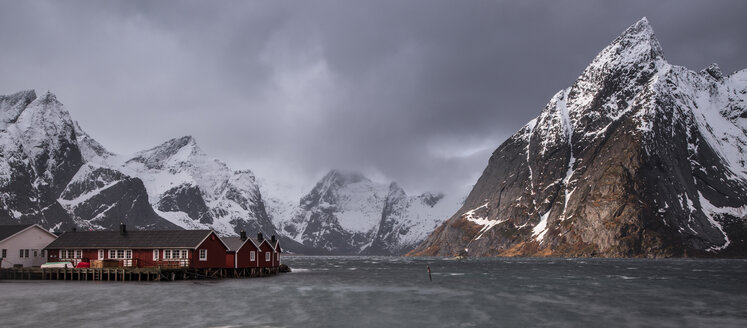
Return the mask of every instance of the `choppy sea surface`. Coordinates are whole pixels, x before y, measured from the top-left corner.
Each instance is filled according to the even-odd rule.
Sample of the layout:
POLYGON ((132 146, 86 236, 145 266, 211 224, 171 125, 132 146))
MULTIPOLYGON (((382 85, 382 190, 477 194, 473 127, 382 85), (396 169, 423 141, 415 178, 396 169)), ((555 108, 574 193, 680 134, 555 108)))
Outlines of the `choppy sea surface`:
POLYGON ((288 257, 282 259, 294 272, 271 277, 250 279, 227 279, 215 281, 127 282, 0 281, 0 326, 5 327, 450 327, 624 327, 633 326, 656 327, 747 327, 747 260, 643 259, 577 259, 499 258, 457 260, 440 258, 362 257, 288 257), (427 265, 432 269, 432 281, 428 279, 427 265))

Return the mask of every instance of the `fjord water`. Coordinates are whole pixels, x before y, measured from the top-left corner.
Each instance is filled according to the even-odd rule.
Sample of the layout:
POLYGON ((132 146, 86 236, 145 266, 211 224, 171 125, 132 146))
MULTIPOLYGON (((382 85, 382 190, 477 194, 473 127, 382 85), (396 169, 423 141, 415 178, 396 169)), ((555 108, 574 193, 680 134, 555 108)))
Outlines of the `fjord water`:
POLYGON ((291 266, 295 272, 266 278, 221 280, 217 281, 129 282, 0 281, 0 326, 67 327, 74 326, 97 327, 153 326, 182 327, 518 327, 541 326, 566 327, 613 327, 636 326, 665 327, 747 327, 747 260, 643 259, 579 259, 489 258, 458 260, 439 258, 364 257, 285 257, 283 261, 291 266), (433 280, 429 281, 425 265, 430 265, 433 280))

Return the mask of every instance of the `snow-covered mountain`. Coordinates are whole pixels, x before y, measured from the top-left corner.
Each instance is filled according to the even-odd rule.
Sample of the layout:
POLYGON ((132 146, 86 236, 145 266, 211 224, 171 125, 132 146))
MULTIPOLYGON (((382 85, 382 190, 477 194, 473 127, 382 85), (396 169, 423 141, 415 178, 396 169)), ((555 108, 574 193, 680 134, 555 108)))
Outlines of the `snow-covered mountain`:
POLYGON ((418 196, 409 196, 395 183, 385 184, 374 182, 359 173, 332 170, 321 179, 312 190, 297 203, 275 201, 276 206, 284 207, 269 210, 275 215, 275 223, 281 233, 322 254, 357 254, 398 255, 407 252, 424 239, 437 225, 448 217, 458 206, 457 202, 453 202, 442 195, 426 194, 418 196))
POLYGON ((112 170, 88 165, 78 142, 76 127, 67 111, 54 95, 48 92, 39 98, 34 91, 24 91, 8 96, 0 96, 0 113, 2 120, 0 127, 0 221, 7 223, 38 223, 49 229, 68 229, 74 226, 85 228, 116 228, 120 222, 125 222, 136 228, 176 228, 172 224, 158 216, 149 205, 146 190, 141 181, 112 170), (93 189, 101 192, 90 193, 93 189), (83 176, 90 177, 84 181, 83 176))
POLYGON ((127 155, 111 153, 73 121, 64 106, 49 91, 39 98, 33 90, 0 97, 0 223, 38 223, 51 230, 67 230, 74 227, 87 230, 117 229, 122 222, 134 229, 213 229, 224 235, 235 235, 241 230, 278 235, 287 250, 300 253, 341 254, 401 254, 413 247, 457 206, 448 206, 436 195, 407 196, 396 184, 377 184, 358 174, 345 174, 333 171, 302 200, 288 201, 273 197, 264 200, 254 175, 248 170, 232 170, 224 163, 205 154, 191 136, 173 139, 150 149, 127 155), (271 218, 282 228, 277 230, 271 218))
POLYGON ((156 147, 130 155, 118 155, 109 151, 83 131, 71 118, 64 106, 49 92, 38 99, 34 91, 24 91, 13 95, 0 97, 0 157, 0 201, 2 205, 0 220, 10 223, 19 222, 39 223, 50 229, 68 229, 74 226, 84 229, 113 229, 123 222, 136 229, 156 229, 173 228, 201 229, 210 228, 227 235, 235 234, 242 230, 263 232, 268 235, 276 233, 267 213, 253 174, 249 170, 234 171, 222 162, 208 157, 197 145, 192 137, 184 137, 170 140, 156 147))
POLYGON ((598 54, 571 87, 558 92, 539 115, 501 145, 493 154, 485 170, 462 207, 411 254, 416 255, 448 255, 464 253, 481 256, 510 255, 559 256, 743 256, 747 255, 747 116, 747 69, 725 76, 715 64, 697 73, 668 63, 648 21, 644 18, 632 26, 598 54))
MULTIPOLYGON (((107 168, 141 180, 148 192, 150 202, 158 215, 179 226, 188 229, 202 229, 211 228, 222 234, 233 235, 242 230, 275 233, 274 228, 264 208, 264 204, 253 174, 247 170, 233 171, 223 162, 208 157, 198 146, 193 138, 189 136, 173 139, 153 148, 130 155, 115 155, 105 149, 82 131, 77 131, 83 141, 81 149, 88 166, 107 168)), ((85 171, 81 171, 83 181, 90 180, 85 171)))

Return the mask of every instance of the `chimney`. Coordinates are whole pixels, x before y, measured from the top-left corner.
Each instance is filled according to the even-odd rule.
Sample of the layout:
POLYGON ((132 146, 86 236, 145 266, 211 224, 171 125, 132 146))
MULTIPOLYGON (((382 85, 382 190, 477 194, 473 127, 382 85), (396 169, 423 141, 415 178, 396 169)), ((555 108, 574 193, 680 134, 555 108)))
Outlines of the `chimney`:
POLYGON ((240 233, 240 238, 243 242, 244 241, 247 239, 246 232, 243 230, 241 230, 240 233))
POLYGON ((262 232, 260 232, 257 234, 257 238, 259 242, 262 242, 264 239, 262 232))
POLYGON ((275 244, 276 240, 276 236, 274 234, 272 235, 271 236, 271 243, 274 244, 275 244))
POLYGON ((126 234, 126 225, 124 223, 120 223, 120 234, 122 235, 126 234))

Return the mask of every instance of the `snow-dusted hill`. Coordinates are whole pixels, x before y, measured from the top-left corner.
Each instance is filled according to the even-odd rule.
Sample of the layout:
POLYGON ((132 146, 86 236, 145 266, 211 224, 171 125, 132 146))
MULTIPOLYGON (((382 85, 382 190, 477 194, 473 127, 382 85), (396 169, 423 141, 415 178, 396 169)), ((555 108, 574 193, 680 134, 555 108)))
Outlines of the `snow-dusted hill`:
POLYGON ((374 182, 360 174, 333 170, 323 177, 309 193, 300 199, 300 203, 276 202, 281 208, 269 210, 276 214, 275 222, 281 233, 310 248, 325 254, 375 254, 398 255, 410 250, 421 241, 441 222, 458 207, 458 203, 450 198, 445 200, 443 195, 426 194, 419 196, 409 196, 396 183, 386 184, 374 182))
POLYGON ((632 26, 599 53, 572 86, 557 93, 540 114, 499 147, 461 209, 439 228, 411 254, 418 255, 448 255, 464 253, 482 256, 510 255, 595 256, 746 256, 747 249, 747 69, 725 77, 715 64, 697 73, 668 63, 648 21, 644 18, 632 26))

